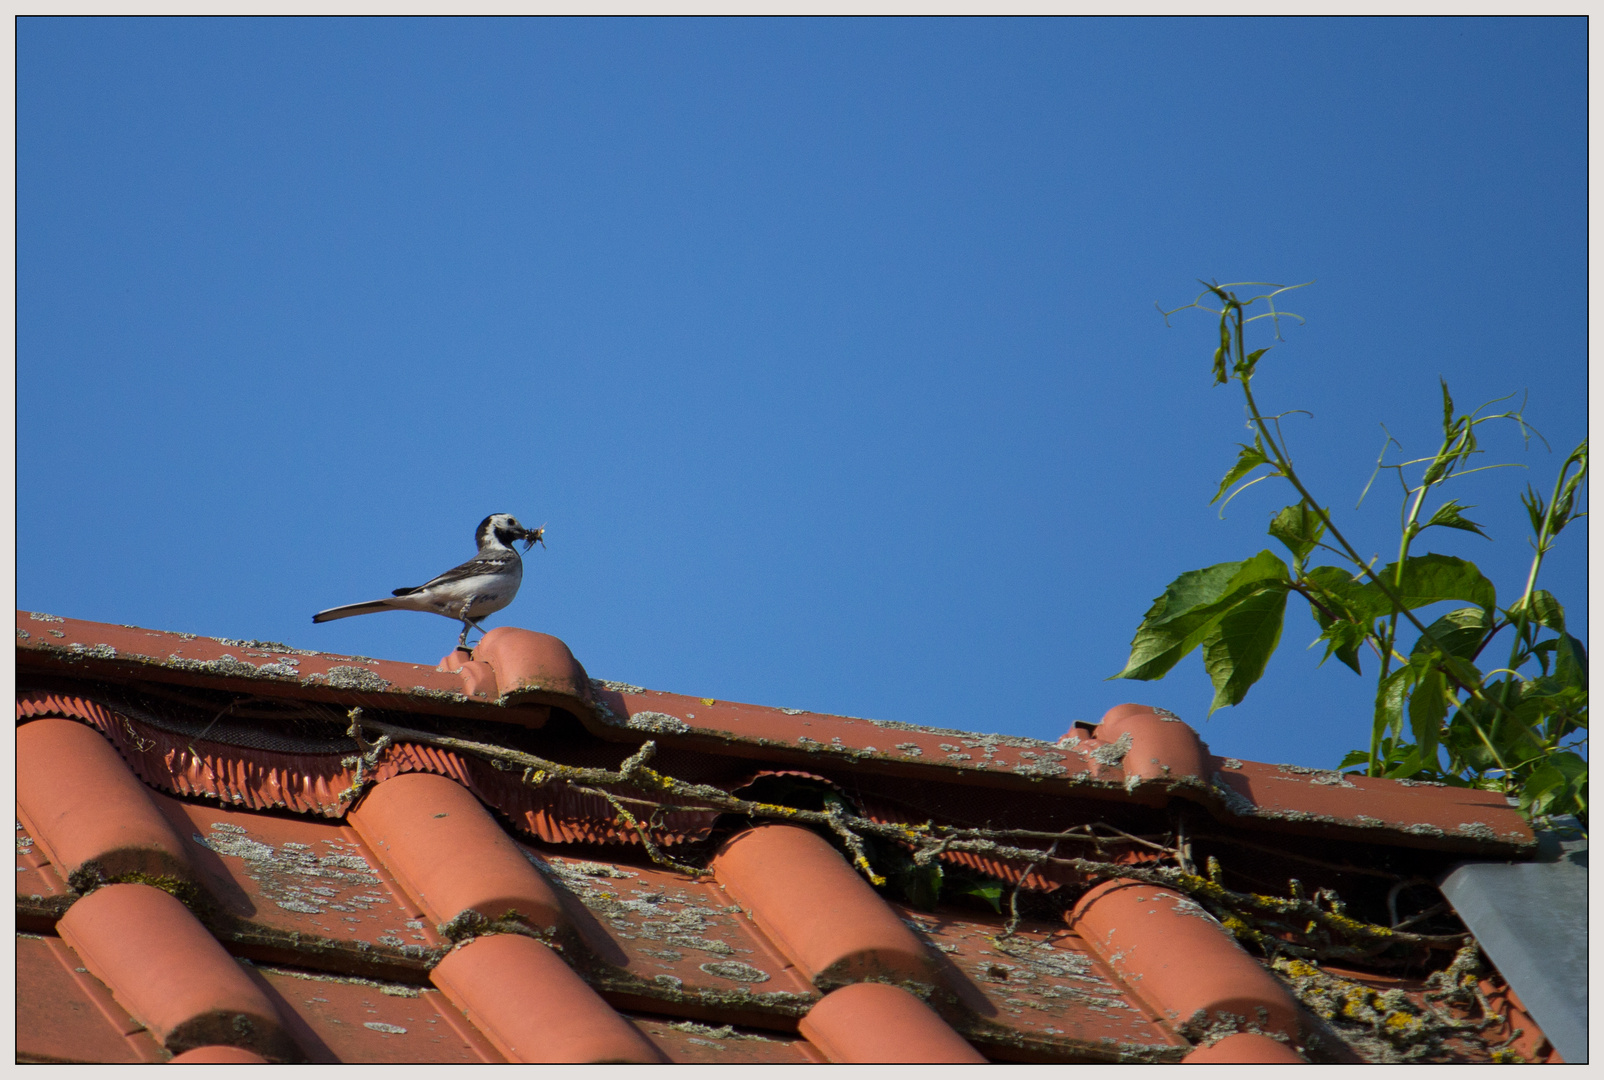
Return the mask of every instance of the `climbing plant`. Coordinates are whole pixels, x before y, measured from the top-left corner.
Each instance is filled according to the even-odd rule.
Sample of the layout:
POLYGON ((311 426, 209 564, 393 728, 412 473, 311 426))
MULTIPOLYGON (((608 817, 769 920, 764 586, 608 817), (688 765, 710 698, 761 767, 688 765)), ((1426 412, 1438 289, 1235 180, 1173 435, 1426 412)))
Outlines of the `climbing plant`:
POLYGON ((1491 411, 1508 398, 1462 413, 1441 380, 1442 438, 1433 454, 1402 461, 1387 460, 1400 447, 1389 437, 1364 493, 1383 471, 1395 475, 1403 491, 1396 559, 1379 568, 1352 542, 1294 465, 1280 422, 1288 413, 1265 413, 1255 396, 1254 377, 1273 343, 1249 350, 1249 326, 1279 342, 1282 319, 1303 319, 1276 307, 1277 298, 1294 287, 1247 282, 1210 285, 1191 303, 1163 315, 1199 308, 1219 319, 1211 366, 1216 386, 1235 383, 1243 396, 1251 442, 1241 444, 1211 501, 1225 504, 1260 481, 1277 481, 1291 488, 1297 500, 1272 514, 1268 532, 1291 556, 1291 563, 1271 550, 1178 575, 1155 601, 1136 630, 1128 662, 1114 678, 1157 680, 1199 648, 1215 692, 1210 711, 1241 702, 1261 677, 1280 641, 1286 604, 1294 594, 1307 603, 1326 651, 1361 676, 1365 653, 1375 664, 1376 689, 1367 747, 1350 752, 1340 764, 1371 775, 1489 789, 1516 796, 1527 815, 1587 814, 1587 669, 1585 644, 1568 630, 1563 605, 1537 585, 1543 562, 1564 529, 1580 518, 1588 458, 1586 439, 1566 457, 1548 491, 1529 486, 1522 499, 1532 531, 1533 556, 1525 580, 1504 594, 1469 560, 1418 549, 1440 528, 1487 535, 1445 487, 1492 466, 1478 464, 1480 429, 1493 422, 1514 425, 1524 437, 1535 433, 1520 410, 1491 411), (1416 612, 1444 601, 1465 603, 1427 623, 1416 612), (1243 300, 1235 289, 1266 288, 1243 300))

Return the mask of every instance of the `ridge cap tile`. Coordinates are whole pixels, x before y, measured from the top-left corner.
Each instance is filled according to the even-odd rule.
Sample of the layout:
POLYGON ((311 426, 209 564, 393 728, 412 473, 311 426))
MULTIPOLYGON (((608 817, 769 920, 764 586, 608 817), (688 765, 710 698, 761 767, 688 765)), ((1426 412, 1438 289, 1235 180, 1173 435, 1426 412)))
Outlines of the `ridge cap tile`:
POLYGON ((75 903, 57 925, 62 939, 79 955, 88 971, 107 985, 116 1000, 169 1050, 176 1052, 212 1042, 240 1046, 279 1060, 296 1060, 302 1055, 283 1029, 277 1010, 222 946, 176 898, 147 884, 126 883, 104 886, 75 903))
POLYGON ((1459 802, 1408 784, 1314 769, 1298 784, 1276 766, 1211 758, 1189 724, 1162 708, 1130 704, 1112 710, 1104 723, 1129 724, 1141 713, 1160 721, 1135 721, 1168 746, 1131 753, 1129 742, 1097 738, 1095 725, 1078 725, 1057 742, 690 697, 589 678, 561 640, 517 627, 497 627, 486 635, 492 646, 471 664, 497 662, 508 670, 486 673, 464 694, 464 674, 448 670, 460 653, 435 666, 326 654, 282 645, 113 626, 18 610, 18 662, 26 667, 36 655, 53 671, 64 664, 113 675, 134 665, 153 666, 145 675, 261 689, 264 683, 289 697, 392 699, 415 711, 471 716, 539 728, 553 703, 574 712, 599 738, 646 737, 710 747, 713 751, 795 764, 827 761, 836 767, 940 777, 940 782, 962 782, 1155 805, 1175 796, 1203 804, 1220 820, 1278 832, 1334 834, 1397 846, 1516 855, 1535 851, 1536 838, 1520 813, 1493 800, 1462 796, 1459 802), (559 669, 572 662, 560 679, 528 674, 543 665, 559 669), (538 689, 516 690, 532 678, 538 689), (490 697, 492 673, 500 697, 490 697))
POLYGON ((473 651, 475 660, 488 662, 494 670, 503 695, 509 697, 534 694, 547 699, 556 698, 581 712, 587 711, 592 695, 590 679, 565 642, 555 636, 512 626, 503 626, 487 630, 473 651))

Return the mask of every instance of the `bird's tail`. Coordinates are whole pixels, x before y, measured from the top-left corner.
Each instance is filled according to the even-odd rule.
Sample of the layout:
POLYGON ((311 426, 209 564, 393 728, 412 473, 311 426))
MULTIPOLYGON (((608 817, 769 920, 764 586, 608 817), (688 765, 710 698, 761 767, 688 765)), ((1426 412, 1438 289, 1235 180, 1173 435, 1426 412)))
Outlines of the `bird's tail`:
POLYGON ((389 610, 396 610, 389 601, 379 600, 342 606, 318 612, 313 617, 313 623, 320 623, 363 614, 389 610))

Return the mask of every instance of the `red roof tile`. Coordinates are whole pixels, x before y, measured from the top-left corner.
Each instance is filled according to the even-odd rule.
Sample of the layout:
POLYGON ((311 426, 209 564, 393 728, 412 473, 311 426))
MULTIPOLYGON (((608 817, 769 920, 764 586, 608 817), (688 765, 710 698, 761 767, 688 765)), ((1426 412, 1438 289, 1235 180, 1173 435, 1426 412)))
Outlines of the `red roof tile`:
POLYGON ((111 1063, 158 1062, 167 1057, 162 1047, 114 998, 105 985, 91 975, 76 954, 56 936, 17 935, 16 1000, 19 1062, 96 1062, 111 1063))
POLYGON ((19 1058, 24 1060, 721 1062, 1218 1061, 1358 1060, 1375 1045, 1345 1042, 1195 902, 1151 882, 1109 881, 986 848, 941 852, 949 867, 1069 900, 1024 901, 1014 918, 947 904, 926 912, 888 901, 819 831, 708 808, 652 809, 656 788, 613 786, 617 804, 581 783, 537 782, 463 747, 487 741, 582 768, 614 770, 649 737, 659 748, 652 767, 717 794, 788 784, 850 802, 871 820, 1080 834, 1085 854, 1138 870, 1161 864, 1147 837, 1184 827, 1195 844, 1227 853, 1233 873, 1282 889, 1288 867, 1373 891, 1466 851, 1520 855, 1534 843, 1525 821, 1492 795, 1213 758, 1192 729, 1161 710, 1127 705, 1053 743, 743 705, 594 682, 557 638, 505 627, 433 668, 19 614, 19 1058), (430 745, 411 735, 359 750, 344 730, 352 706, 397 726, 449 733, 468 743, 430 745), (648 861, 646 841, 713 873, 699 879, 648 861))
POLYGON ((500 933, 477 938, 453 951, 431 972, 431 979, 509 1061, 533 1063, 654 1063, 666 1060, 656 1046, 601 998, 550 946, 519 934, 500 933))
POLYGON ((1287 1044, 1269 1036, 1245 1032, 1231 1035, 1211 1044, 1201 1046, 1182 1059, 1185 1064, 1303 1064, 1307 1061, 1287 1044))
POLYGON ((1243 1018, 1248 1026, 1268 1034, 1296 1036, 1300 1023, 1297 1004, 1285 987, 1218 928, 1219 924, 1196 902, 1178 893, 1143 883, 1114 880, 1093 887, 1079 901, 1070 918, 1070 926, 1152 1008, 1184 1034, 1200 1038, 1220 1013, 1243 1018))
POLYGON ((832 1063, 871 1064, 983 1064, 987 1060, 914 994, 898 986, 875 982, 860 982, 842 986, 825 996, 800 1022, 799 1030, 832 1063))
POLYGON ((91 883, 120 880, 131 876, 188 881, 194 876, 182 841, 152 803, 146 788, 132 776, 114 749, 91 729, 69 720, 50 718, 27 725, 17 733, 18 774, 17 783, 18 812, 30 835, 62 875, 81 890, 91 883))
POLYGON ((927 989, 939 981, 931 959, 917 937, 823 838, 808 829, 782 824, 758 825, 735 836, 710 864, 718 881, 806 979, 823 989, 867 979, 923 984, 927 989))
POLYGON ((524 926, 549 935, 564 921, 558 896, 476 798, 463 787, 446 777, 426 773, 399 774, 376 786, 347 818, 434 924, 450 924, 468 911, 488 920, 516 919, 524 926))
POLYGON ((232 1046, 209 1045, 189 1050, 175 1056, 170 1060, 171 1064, 226 1065, 267 1064, 266 1059, 250 1051, 232 1046))
POLYGON ((221 945, 177 898, 157 888, 137 882, 101 886, 72 905, 57 927, 62 941, 74 950, 88 970, 110 988, 115 999, 169 1050, 180 1051, 216 1043, 228 1043, 283 1060, 295 1058, 294 1048, 281 1027, 276 1009, 221 945))

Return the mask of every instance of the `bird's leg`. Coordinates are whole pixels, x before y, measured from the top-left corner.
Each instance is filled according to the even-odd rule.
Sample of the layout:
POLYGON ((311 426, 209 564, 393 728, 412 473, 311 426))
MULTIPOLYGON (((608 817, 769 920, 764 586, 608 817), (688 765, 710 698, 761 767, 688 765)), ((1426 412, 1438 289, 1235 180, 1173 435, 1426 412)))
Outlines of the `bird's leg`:
POLYGON ((459 617, 463 624, 463 630, 459 640, 459 648, 466 648, 466 641, 470 626, 479 630, 482 636, 485 632, 478 620, 470 617, 469 612, 476 597, 471 595, 461 606, 459 617))

